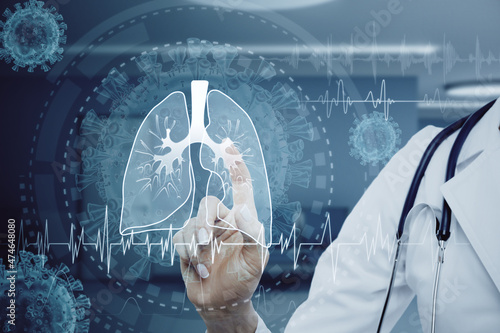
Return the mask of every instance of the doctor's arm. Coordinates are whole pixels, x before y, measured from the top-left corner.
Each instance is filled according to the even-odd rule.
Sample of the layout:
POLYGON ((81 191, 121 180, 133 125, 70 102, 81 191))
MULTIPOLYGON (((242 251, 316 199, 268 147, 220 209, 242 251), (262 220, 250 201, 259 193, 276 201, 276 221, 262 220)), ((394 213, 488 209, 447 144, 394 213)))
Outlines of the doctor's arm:
MULTIPOLYGON (((183 228, 175 235, 173 240, 180 259, 181 270, 189 299, 194 305, 207 326, 207 332, 255 332, 259 319, 251 301, 252 296, 257 287, 268 259, 269 251, 261 239, 264 234, 263 226, 258 220, 250 174, 245 164, 241 161, 225 161, 230 173, 232 186, 233 207, 229 210, 217 197, 206 197, 201 200, 198 210, 198 215, 187 222, 183 228), (226 243, 217 250, 212 249, 213 244, 226 243)), ((234 146, 227 153, 234 155, 240 155, 234 146)))
MULTIPOLYGON (((290 320, 285 333, 305 332, 314 329, 315 333, 326 332, 375 332, 383 306, 392 268, 395 235, 404 200, 414 173, 423 152, 432 137, 433 131, 429 126, 415 135, 404 148, 396 154, 369 187, 346 220, 338 237, 324 252, 317 264, 308 299, 298 308, 290 320)), ((237 167, 230 170, 233 186, 234 207, 229 211, 217 198, 206 198, 201 202, 198 216, 190 221, 174 238, 181 261, 181 268, 189 299, 196 307, 207 326, 208 332, 270 332, 254 310, 250 299, 258 285, 263 270, 262 257, 267 264, 268 249, 255 242, 263 226, 257 220, 249 172, 244 163, 239 163, 237 167), (211 236, 218 241, 233 242, 242 245, 226 247, 212 259, 210 246, 191 247, 193 236, 198 243, 209 243, 211 236), (225 229, 218 228, 222 223, 236 225, 238 230, 229 228, 225 229)), ((391 299, 384 323, 383 331, 391 330, 415 294, 406 286, 404 275, 404 257, 403 253, 394 285, 391 299)))
MULTIPOLYGON (((395 246, 395 237, 401 212, 410 184, 423 152, 435 133, 432 127, 427 127, 413 136, 406 146, 393 157, 367 189, 344 223, 338 237, 325 251, 320 258, 316 267, 308 298, 296 311, 290 320, 285 333, 305 332, 313 328, 315 333, 326 332, 376 332, 383 307, 392 270, 395 246)), ((383 332, 390 331, 403 313, 415 295, 406 284, 405 275, 405 247, 402 248, 399 266, 383 325, 383 332)), ((261 324, 256 332, 266 332, 261 324)))

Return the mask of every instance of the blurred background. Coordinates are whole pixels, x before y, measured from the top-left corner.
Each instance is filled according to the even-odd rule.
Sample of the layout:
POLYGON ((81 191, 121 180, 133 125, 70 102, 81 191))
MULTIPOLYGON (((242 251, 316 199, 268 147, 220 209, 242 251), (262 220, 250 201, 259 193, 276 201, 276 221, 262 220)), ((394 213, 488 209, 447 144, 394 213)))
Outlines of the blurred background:
MULTIPOLYGON (((194 78, 208 78, 212 88, 224 91, 242 106, 253 120, 262 144, 272 191, 274 251, 253 302, 272 332, 281 332, 296 307, 305 300, 317 259, 338 233, 343 221, 391 156, 420 129, 428 125, 444 126, 472 112, 500 94, 500 47, 498 39, 500 4, 492 0, 470 2, 391 0, 361 1, 327 0, 252 1, 236 0, 149 1, 127 0, 113 1, 49 0, 42 5, 55 8, 62 18, 55 21, 68 40, 57 40, 64 51, 47 72, 38 67, 29 73, 30 58, 23 59, 28 66, 14 71, 12 62, 0 61, 2 116, 2 178, 1 219, 15 218, 27 251, 47 253, 49 266, 68 265, 72 275, 82 281, 83 290, 71 289, 76 294, 86 294, 91 305, 87 312, 91 332, 141 332, 176 331, 203 332, 203 323, 186 297, 177 262, 171 260, 167 231, 157 231, 147 239, 139 237, 136 243, 157 242, 165 246, 129 246, 123 245, 118 230, 123 174, 135 132, 149 110, 172 91, 183 91, 189 99, 189 82, 194 78)), ((393 330, 397 332, 421 332, 420 322, 414 301, 393 330)), ((4 0, 1 6, 15 12, 16 1, 4 0)), ((9 26, 4 25, 2 39, 5 46, 9 26)), ((5 244, 6 226, 1 224, 5 244)), ((10 31, 17 36, 27 32, 10 31)))

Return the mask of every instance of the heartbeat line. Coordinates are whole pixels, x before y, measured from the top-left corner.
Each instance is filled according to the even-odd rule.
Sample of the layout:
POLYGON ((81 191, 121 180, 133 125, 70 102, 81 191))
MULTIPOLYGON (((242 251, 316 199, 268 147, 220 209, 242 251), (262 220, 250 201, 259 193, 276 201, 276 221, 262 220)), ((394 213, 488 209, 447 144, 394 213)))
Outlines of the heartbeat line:
MULTIPOLYGON (((51 248, 56 246, 65 247, 71 254, 72 263, 74 264, 80 253, 82 246, 86 246, 94 248, 99 255, 101 262, 106 263, 109 274, 111 258, 114 252, 112 248, 119 247, 124 256, 130 250, 132 246, 145 246, 149 257, 153 246, 160 247, 162 258, 168 253, 170 256, 170 261, 173 265, 175 256, 174 252, 176 246, 187 245, 197 255, 199 247, 208 245, 205 243, 197 243, 194 234, 189 243, 174 243, 173 238, 175 230, 169 229, 165 237, 161 237, 159 242, 151 242, 148 234, 143 242, 137 242, 133 233, 129 236, 122 236, 119 242, 109 242, 109 224, 107 206, 102 229, 98 229, 95 241, 86 241, 85 227, 81 229, 80 233, 76 233, 76 228, 73 222, 70 226, 69 241, 65 242, 51 242, 49 238, 49 222, 46 220, 44 232, 38 232, 34 242, 29 242, 24 233, 24 223, 21 221, 19 236, 19 243, 20 250, 25 250, 30 247, 34 247, 38 250, 38 254, 47 254, 51 248)), ((281 248, 281 253, 293 246, 294 258, 294 268, 296 268, 302 246, 306 246, 323 245, 325 239, 332 243, 334 239, 332 235, 330 217, 327 212, 325 222, 322 226, 323 230, 321 240, 316 243, 304 243, 296 244, 297 235, 295 223, 289 236, 285 238, 282 233, 278 242, 269 244, 269 246, 277 246, 281 248)), ((211 237, 210 247, 212 252, 212 259, 214 260, 216 254, 221 252, 223 246, 262 246, 260 241, 264 239, 263 227, 261 233, 254 244, 245 243, 227 243, 215 240, 211 237)), ((265 257, 261 256, 263 269, 265 265, 265 257)))
MULTIPOLYGON (((148 235, 142 243, 134 241, 135 235, 123 236, 119 242, 109 242, 109 235, 107 207, 102 231, 98 229, 95 242, 86 242, 84 227, 79 234, 75 234, 76 228, 74 224, 70 224, 70 234, 68 242, 49 242, 49 224, 46 220, 44 233, 38 232, 35 242, 29 242, 24 236, 24 225, 21 221, 19 237, 18 250, 25 250, 29 247, 36 247, 39 254, 47 254, 51 247, 58 246, 66 247, 71 254, 73 264, 78 257, 82 246, 92 247, 98 252, 101 262, 106 262, 108 274, 110 269, 110 262, 114 247, 119 247, 124 256, 134 246, 145 246, 149 257, 153 245, 161 248, 162 259, 168 253, 172 265, 174 263, 175 253, 175 247, 181 245, 188 245, 196 254, 200 246, 207 246, 206 243, 197 243, 193 235, 190 243, 173 243, 173 236, 174 230, 170 229, 165 237, 158 242, 150 242, 148 235)), ((286 251, 293 251, 293 270, 297 269, 299 260, 304 247, 311 249, 315 246, 322 246, 327 244, 331 259, 332 277, 335 282, 341 255, 345 252, 345 248, 357 248, 359 253, 364 248, 365 259, 368 263, 378 250, 386 251, 388 262, 392 258, 396 243, 395 232, 383 233, 381 218, 379 217, 371 233, 366 231, 359 235, 358 241, 348 242, 341 240, 336 241, 334 246, 329 246, 335 239, 332 233, 331 220, 329 213, 325 213, 325 220, 321 225, 322 233, 317 235, 315 242, 298 242, 297 228, 294 224, 288 236, 281 235, 277 242, 268 244, 268 247, 274 246, 280 249, 281 255, 286 251)), ((210 248, 212 252, 212 261, 215 260, 215 254, 220 253, 223 246, 263 246, 258 240, 264 237, 262 231, 255 243, 228 243, 211 239, 210 248)), ((425 235, 431 235, 435 227, 433 218, 427 222, 425 235)), ((426 243, 426 236, 420 243, 403 243, 409 246, 421 245, 426 243)), ((265 254, 262 250, 261 262, 263 271, 265 267, 265 254)), ((431 262, 434 262, 436 256, 432 255, 431 262)))
MULTIPOLYGON (((49 238, 49 221, 45 222, 45 231, 37 233, 36 240, 30 243, 24 234, 24 223, 21 221, 19 236, 19 246, 21 250, 25 250, 30 247, 35 247, 39 254, 47 254, 52 246, 65 247, 71 254, 72 263, 74 263, 78 257, 83 246, 93 247, 99 255, 101 262, 106 263, 108 274, 109 272, 111 259, 115 247, 118 247, 124 256, 130 250, 132 246, 141 246, 146 247, 148 256, 150 256, 152 247, 160 247, 162 260, 166 254, 170 255, 170 261, 173 265, 175 255, 174 251, 176 246, 187 245, 197 255, 199 247, 208 245, 205 243, 197 243, 194 234, 189 243, 174 243, 173 238, 175 230, 169 229, 165 237, 160 238, 160 242, 151 242, 148 234, 142 242, 136 241, 133 233, 129 236, 122 236, 119 242, 109 242, 109 226, 107 206, 102 229, 98 229, 95 241, 86 241, 85 227, 79 233, 75 232, 76 228, 73 222, 70 226, 69 240, 66 242, 51 242, 49 238)), ((329 245, 335 240, 332 235, 330 215, 327 212, 325 221, 322 225, 322 234, 321 239, 317 242, 297 243, 297 229, 294 223, 288 237, 285 237, 282 233, 277 243, 270 243, 267 247, 276 246, 280 248, 282 254, 288 249, 293 247, 293 258, 294 269, 298 266, 301 250, 303 246, 322 246, 327 240, 329 245)), ((216 254, 221 252, 223 246, 263 246, 260 241, 264 238, 264 233, 262 228, 262 232, 254 244, 244 243, 226 243, 210 237, 210 248, 212 252, 212 259, 214 260, 216 254)), ((265 268, 265 258, 263 254, 262 258, 262 268, 265 268)))
MULTIPOLYGON (((372 227, 373 233, 365 232, 361 234, 358 241, 348 242, 338 242, 327 248, 331 268, 332 280, 335 285, 339 269, 338 265, 345 262, 341 257, 348 251, 357 255, 362 255, 359 260, 365 259, 367 264, 378 251, 386 251, 385 257, 388 263, 392 262, 394 254, 396 240, 395 233, 383 233, 381 218, 379 215, 376 224, 372 227)), ((297 263, 303 246, 309 247, 322 245, 326 243, 332 243, 333 239, 331 231, 331 221, 329 215, 326 213, 326 219, 322 226, 323 232, 321 237, 317 236, 319 240, 316 242, 296 243, 296 236, 295 227, 289 237, 281 237, 279 241, 273 245, 281 246, 281 255, 286 250, 293 246, 294 270, 298 267, 297 263)), ((435 218, 430 218, 422 225, 423 229, 423 237, 419 237, 418 241, 413 243, 409 242, 404 242, 401 244, 408 247, 415 246, 427 246, 429 255, 427 258, 429 267, 433 267, 437 259, 438 253, 438 248, 435 242, 429 241, 434 237, 435 223, 435 218)), ((255 307, 267 315, 285 315, 289 313, 293 313, 297 307, 296 301, 290 301, 287 308, 284 306, 279 308, 286 311, 278 313, 275 311, 269 311, 267 303, 270 302, 266 299, 268 291, 263 285, 259 285, 253 296, 255 307)), ((133 304, 142 315, 151 315, 155 313, 147 313, 142 311, 138 301, 133 297, 128 297, 118 314, 122 313, 128 304, 133 304)), ((184 293, 180 312, 189 311, 189 308, 184 307, 187 299, 186 291, 184 293)), ((465 245, 470 246, 470 243, 459 243, 454 240, 450 239, 450 242, 457 245, 465 245)), ((356 264, 363 265, 366 263, 357 260, 356 264)), ((248 299, 243 301, 245 303, 252 299, 248 299)), ((346 267, 350 265, 348 261, 346 267)), ((224 244, 227 245, 236 245, 234 244, 224 244)), ((239 305, 234 303, 233 306, 239 305)))
MULTIPOLYGON (((326 117, 330 118, 334 107, 341 106, 344 114, 348 113, 350 107, 356 103, 368 103, 375 109, 382 105, 385 120, 389 120, 390 106, 397 103, 416 103, 423 107, 429 107, 436 106, 442 114, 448 107, 477 107, 479 103, 470 101, 454 100, 447 98, 443 100, 439 89, 436 89, 431 98, 428 94, 424 95, 422 99, 415 99, 399 100, 388 97, 387 90, 387 85, 385 79, 381 81, 380 92, 376 98, 375 93, 371 91, 368 92, 365 99, 357 100, 352 98, 346 93, 345 88, 344 81, 340 78, 336 83, 337 85, 336 94, 326 90, 324 94, 320 95, 315 99, 310 99, 307 95, 300 101, 303 103, 317 103, 325 105, 326 117)), ((317 109, 313 104, 312 108, 315 112, 317 109)))
POLYGON ((301 49, 298 44, 292 49, 290 55, 280 58, 268 58, 272 60, 286 63, 297 70, 302 62, 309 64, 318 72, 325 69, 329 81, 334 75, 333 70, 336 63, 350 69, 351 75, 354 71, 354 67, 356 62, 371 63, 374 78, 377 78, 378 63, 385 63, 388 67, 394 63, 399 64, 403 76, 413 65, 423 65, 430 76, 434 66, 441 64, 445 82, 447 76, 455 67, 458 63, 473 64, 476 78, 480 78, 482 68, 485 64, 489 66, 500 63, 500 56, 496 56, 491 50, 485 51, 481 49, 479 38, 477 37, 474 52, 466 55, 460 55, 453 44, 444 37, 440 48, 435 47, 429 42, 428 47, 422 55, 411 53, 404 36, 399 47, 399 52, 387 52, 378 46, 376 35, 372 37, 372 43, 362 49, 370 52, 359 53, 360 46, 355 43, 352 35, 349 44, 338 45, 331 36, 327 38, 326 45, 313 51, 306 48, 301 49))
MULTIPOLYGON (((19 243, 22 246, 21 251, 29 247, 36 247, 39 254, 47 254, 51 247, 56 246, 66 247, 71 254, 72 264, 78 257, 82 246, 94 247, 97 253, 98 251, 101 262, 106 262, 107 268, 107 272, 109 273, 111 258, 114 247, 120 247, 123 255, 126 255, 127 251, 133 246, 146 246, 148 251, 148 256, 150 256, 152 246, 157 246, 161 247, 162 256, 168 252, 173 253, 173 244, 172 239, 174 230, 170 229, 166 237, 160 239, 160 242, 150 242, 147 234, 144 242, 134 242, 134 236, 133 232, 130 236, 122 236, 119 242, 109 242, 109 227, 108 210, 106 205, 104 221, 102 231, 98 228, 95 242, 85 242, 85 228, 82 228, 80 233, 75 236, 76 227, 72 222, 70 226, 69 242, 50 242, 49 237, 49 224, 46 220, 44 233, 38 232, 35 243, 30 243, 24 236, 24 223, 20 224, 19 243)), ((174 256, 172 255, 171 263, 174 261, 174 256)))
MULTIPOLYGON (((385 80, 382 80, 380 90, 380 94, 378 98, 375 98, 372 91, 368 92, 367 97, 363 100, 353 100, 345 91, 344 81, 340 78, 337 82, 337 92, 335 97, 330 97, 330 92, 327 90, 315 100, 306 99, 301 101, 307 103, 320 103, 326 106, 326 117, 330 119, 333 107, 341 105, 344 113, 346 115, 349 109, 354 103, 371 103, 375 109, 378 105, 383 105, 384 116, 386 120, 389 118, 389 109, 390 105, 397 102, 397 101, 387 97, 386 84, 385 80)), ((313 105, 313 110, 317 110, 316 109, 313 105)))

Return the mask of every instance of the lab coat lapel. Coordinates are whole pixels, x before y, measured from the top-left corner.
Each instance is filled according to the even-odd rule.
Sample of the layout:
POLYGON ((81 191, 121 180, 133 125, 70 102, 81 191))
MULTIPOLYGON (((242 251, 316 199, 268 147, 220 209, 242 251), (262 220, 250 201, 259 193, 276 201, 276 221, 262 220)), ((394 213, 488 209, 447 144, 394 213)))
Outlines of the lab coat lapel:
POLYGON ((476 126, 469 136, 467 148, 460 160, 464 161, 471 156, 479 155, 453 178, 441 186, 441 191, 461 227, 467 236, 472 246, 500 292, 500 132, 498 128, 500 121, 500 106, 498 101, 476 126))

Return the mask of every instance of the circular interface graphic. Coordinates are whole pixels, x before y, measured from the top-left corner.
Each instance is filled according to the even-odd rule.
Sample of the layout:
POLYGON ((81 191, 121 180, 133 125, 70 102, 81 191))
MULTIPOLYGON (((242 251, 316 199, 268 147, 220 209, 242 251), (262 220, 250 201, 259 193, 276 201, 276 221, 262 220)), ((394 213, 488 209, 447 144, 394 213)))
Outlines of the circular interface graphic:
MULTIPOLYGON (((294 300, 281 291, 299 288, 302 281, 311 278, 311 269, 325 244, 310 247, 310 252, 297 254, 292 250, 297 241, 320 241, 328 224, 325 215, 330 210, 333 178, 332 152, 322 113, 308 103, 308 80, 294 74, 297 70, 296 62, 289 59, 269 59, 248 47, 254 43, 240 44, 228 30, 232 27, 252 28, 251 37, 262 43, 286 42, 310 52, 310 62, 303 64, 313 70, 323 60, 296 34, 298 27, 286 28, 286 21, 275 22, 266 17, 235 10, 221 13, 221 9, 199 6, 174 6, 153 8, 148 4, 114 17, 106 29, 102 28, 82 51, 49 74, 48 79, 54 82, 54 88, 44 105, 33 139, 31 173, 20 182, 25 195, 26 229, 44 230, 46 219, 50 221, 50 236, 58 241, 67 240, 68 246, 51 246, 51 258, 73 262, 79 267, 82 281, 92 286, 84 289, 91 300, 91 329, 102 330, 152 331, 164 325, 154 314, 192 320, 201 320, 186 297, 178 266, 172 259, 168 231, 151 232, 133 239, 121 237, 119 231, 119 213, 121 206, 121 187, 126 163, 137 130, 145 116, 156 104, 173 91, 184 91, 189 102, 190 81, 194 79, 208 79, 210 87, 225 92, 247 112, 254 123, 261 143, 270 185, 273 209, 275 251, 263 276, 262 285, 253 297, 254 304, 272 329, 284 327, 293 309, 294 300), (196 21, 210 23, 209 29, 202 25, 184 25, 196 21), (118 45, 123 46, 119 54, 106 52, 118 45)), ((36 232, 26 233, 35 238, 36 232)))

